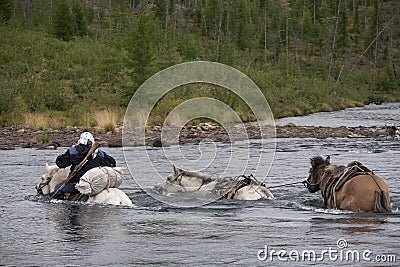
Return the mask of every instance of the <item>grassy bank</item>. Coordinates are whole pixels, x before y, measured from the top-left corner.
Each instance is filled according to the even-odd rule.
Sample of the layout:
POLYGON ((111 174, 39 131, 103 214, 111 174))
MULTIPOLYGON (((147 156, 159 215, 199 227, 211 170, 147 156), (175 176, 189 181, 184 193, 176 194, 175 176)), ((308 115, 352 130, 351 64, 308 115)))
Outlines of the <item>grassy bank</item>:
MULTIPOLYGON (((147 78, 166 67, 179 63, 196 60, 218 61, 238 69, 250 77, 259 87, 269 103, 275 118, 302 115, 322 111, 331 111, 376 102, 400 100, 400 84, 396 70, 400 69, 399 57, 400 51, 399 29, 380 26, 382 33, 376 44, 370 42, 376 29, 372 19, 377 17, 395 24, 399 19, 389 21, 388 10, 397 11, 398 7, 395 2, 389 1, 378 7, 372 3, 367 6, 346 6, 347 17, 343 19, 346 23, 334 31, 331 22, 321 15, 316 16, 311 24, 307 25, 307 12, 314 10, 293 0, 289 6, 282 2, 273 8, 269 6, 257 6, 259 1, 248 1, 248 10, 241 6, 242 1, 233 1, 234 5, 218 7, 223 13, 206 13, 212 9, 212 1, 198 1, 194 6, 185 1, 180 5, 172 5, 173 9, 166 18, 163 4, 155 1, 153 6, 148 6, 142 1, 137 5, 129 8, 118 4, 88 5, 88 1, 77 1, 59 0, 67 5, 73 3, 72 14, 86 21, 85 28, 75 20, 70 35, 64 36, 65 32, 57 32, 60 26, 56 19, 64 18, 66 14, 57 15, 57 6, 50 6, 55 12, 44 13, 47 9, 34 9, 41 1, 31 1, 31 19, 25 13, 23 6, 14 6, 14 15, 0 25, 0 79, 0 124, 4 126, 21 124, 41 128, 75 125, 86 127, 100 126, 109 130, 122 121, 125 108, 136 90, 147 78), (355 20, 358 16, 355 10, 367 11, 365 19, 370 23, 363 26, 364 32, 356 32, 355 20), (237 20, 230 20, 233 14, 240 14, 237 20), (354 42, 349 40, 356 38, 364 38, 354 42), (289 21, 301 23, 289 25, 289 21), (74 33, 76 26, 81 30, 74 33), (221 22, 219 31, 217 21, 221 22), (282 30, 276 36, 277 29, 282 30), (331 43, 337 41, 336 46, 331 43)), ((184 100, 200 96, 207 96, 219 99, 230 106, 245 120, 251 120, 255 117, 239 98, 225 89, 209 85, 199 84, 174 89, 159 102, 152 113, 150 124, 162 123, 169 112, 184 100)), ((335 14, 337 7, 321 7, 319 11, 335 14)))

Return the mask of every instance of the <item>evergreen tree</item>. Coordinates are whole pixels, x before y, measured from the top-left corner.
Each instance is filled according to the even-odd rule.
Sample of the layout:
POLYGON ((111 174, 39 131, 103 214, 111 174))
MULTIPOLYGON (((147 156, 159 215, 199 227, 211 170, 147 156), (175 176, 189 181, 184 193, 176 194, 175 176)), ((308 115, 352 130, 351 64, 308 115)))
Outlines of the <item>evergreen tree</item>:
POLYGON ((71 7, 68 0, 60 0, 55 3, 55 9, 53 21, 53 25, 54 33, 56 37, 65 41, 70 41, 74 35, 76 26, 75 27, 75 22, 71 7))
POLYGON ((252 48, 252 45, 253 25, 250 24, 247 18, 247 14, 246 3, 245 1, 239 1, 238 5, 237 32, 237 44, 240 49, 252 48))
POLYGON ((76 27, 76 35, 79 37, 81 37, 88 34, 88 30, 87 19, 86 19, 84 10, 79 0, 75 0, 72 7, 72 12, 73 14, 76 27))
POLYGON ((210 38, 215 39, 216 39, 217 34, 219 7, 219 0, 206 0, 205 4, 204 13, 205 20, 208 34, 210 38))
POLYGON ((8 22, 10 20, 12 12, 12 7, 13 1, 11 0, 0 0, 0 24, 8 22))
POLYGON ((372 0, 373 2, 373 12, 371 17, 370 18, 370 34, 369 32, 370 39, 366 41, 368 41, 368 43, 372 41, 375 37, 377 33, 377 30, 379 26, 378 24, 379 22, 379 5, 378 0, 372 0))
POLYGON ((360 33, 361 35, 360 28, 360 24, 359 5, 359 0, 354 0, 354 4, 353 11, 354 15, 353 24, 353 36, 356 50, 357 52, 360 41, 360 33))
POLYGON ((347 20, 347 16, 346 1, 342 1, 340 6, 339 19, 338 24, 338 28, 337 45, 339 49, 345 49, 348 45, 348 37, 347 20))
MULTIPOLYGON (((156 57, 157 49, 157 44, 160 37, 159 33, 155 27, 156 23, 152 16, 148 15, 139 15, 135 26, 131 30, 126 39, 126 48, 129 53, 130 62, 129 67, 133 68, 133 76, 135 83, 137 87, 141 85, 152 73, 151 68, 153 61, 156 57)), ((130 93, 131 94, 134 92, 128 92, 128 98, 130 93)))

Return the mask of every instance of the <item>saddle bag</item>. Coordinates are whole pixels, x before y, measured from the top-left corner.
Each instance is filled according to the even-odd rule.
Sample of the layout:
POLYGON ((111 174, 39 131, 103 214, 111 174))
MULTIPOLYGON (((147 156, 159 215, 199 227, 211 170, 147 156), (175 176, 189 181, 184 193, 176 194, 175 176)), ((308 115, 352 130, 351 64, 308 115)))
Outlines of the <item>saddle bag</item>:
POLYGON ((105 189, 112 188, 117 188, 121 185, 122 181, 127 169, 122 167, 98 167, 89 170, 81 177, 79 182, 77 183, 75 187, 80 193, 92 196, 96 195, 105 189))

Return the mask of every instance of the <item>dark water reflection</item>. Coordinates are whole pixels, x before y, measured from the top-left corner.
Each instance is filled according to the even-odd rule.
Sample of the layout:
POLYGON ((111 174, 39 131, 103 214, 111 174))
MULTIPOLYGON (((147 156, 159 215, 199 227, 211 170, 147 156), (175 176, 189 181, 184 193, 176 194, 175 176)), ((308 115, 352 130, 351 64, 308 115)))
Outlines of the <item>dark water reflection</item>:
MULTIPOLYGON (((400 142, 365 139, 278 139, 277 150, 272 168, 265 182, 270 186, 304 180, 307 176, 310 157, 317 155, 331 155, 332 163, 343 164, 355 159, 360 161, 384 178, 390 188, 393 214, 387 215, 367 213, 357 213, 323 209, 320 193, 311 194, 301 185, 271 189, 278 199, 274 201, 243 202, 220 200, 199 208, 175 208, 159 202, 141 191, 135 190, 135 181, 127 176, 121 187, 137 205, 137 209, 113 207, 102 205, 74 204, 35 197, 34 186, 43 172, 45 163, 54 161, 55 156, 64 151, 64 148, 53 151, 43 151, 31 149, 20 149, 13 151, 0 151, 0 173, 4 190, 0 196, 0 208, 2 223, 0 230, 0 265, 33 266, 155 266, 210 266, 223 265, 256 266, 307 266, 311 265, 364 266, 394 266, 400 263, 400 195, 399 184, 400 142), (330 247, 346 253, 346 249, 371 250, 374 256, 390 254, 396 256, 397 261, 383 264, 375 262, 328 260, 319 262, 301 261, 282 261, 278 259, 259 261, 257 253, 266 247, 270 250, 314 250, 319 256, 330 247), (338 240, 346 240, 348 247, 341 249, 337 246, 338 240)), ((122 148, 104 149, 116 157, 119 164, 124 166, 124 158, 122 148)), ((165 169, 165 173, 171 172, 171 166, 160 158, 159 167, 165 169)), ((157 154, 163 152, 159 149, 152 149, 150 153, 156 158, 157 154)), ((146 171, 137 166, 137 172, 146 175, 146 171)), ((225 149, 224 144, 219 144, 220 149, 225 149)), ((253 168, 250 158, 249 171, 253 168)), ((236 146, 244 145, 238 142, 236 146)), ((257 141, 253 144, 257 148, 257 141)))

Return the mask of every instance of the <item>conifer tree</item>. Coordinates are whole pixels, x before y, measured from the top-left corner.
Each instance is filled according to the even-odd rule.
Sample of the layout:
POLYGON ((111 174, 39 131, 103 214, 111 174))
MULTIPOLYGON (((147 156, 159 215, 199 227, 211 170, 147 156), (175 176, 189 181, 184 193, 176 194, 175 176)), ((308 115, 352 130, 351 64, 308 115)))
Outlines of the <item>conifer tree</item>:
POLYGON ((56 3, 54 15, 53 24, 54 33, 56 37, 65 41, 70 41, 74 35, 75 31, 75 25, 74 16, 73 16, 71 7, 68 0, 60 0, 56 2, 56 3))
POLYGON ((353 11, 354 15, 353 24, 353 34, 355 46, 356 51, 358 51, 358 47, 360 42, 360 23, 359 4, 359 0, 354 0, 354 4, 353 11))
POLYGON ((346 1, 343 1, 340 6, 339 18, 338 22, 337 43, 338 49, 345 49, 348 45, 348 35, 347 22, 347 18, 346 1))
POLYGON ((8 22, 10 20, 12 12, 12 0, 0 0, 0 24, 8 22))
POLYGON ((138 19, 135 26, 131 30, 126 39, 126 48, 129 53, 130 62, 129 66, 133 68, 135 82, 138 87, 141 84, 152 74, 150 69, 152 62, 156 55, 157 51, 156 45, 157 41, 160 36, 153 26, 155 25, 155 20, 149 15, 139 15, 138 19))
POLYGON ((79 0, 75 0, 72 7, 72 12, 73 14, 76 27, 76 35, 79 37, 81 37, 88 34, 88 31, 87 20, 85 16, 83 8, 79 0))

